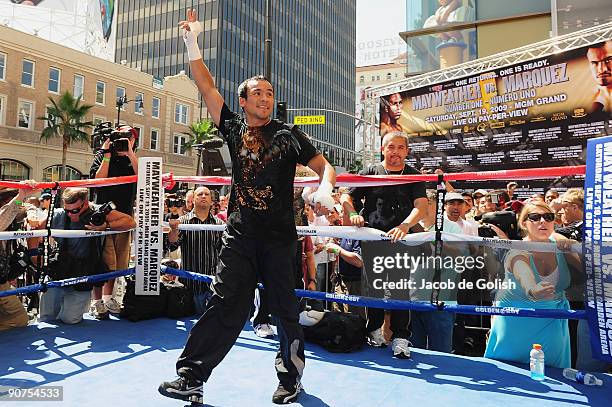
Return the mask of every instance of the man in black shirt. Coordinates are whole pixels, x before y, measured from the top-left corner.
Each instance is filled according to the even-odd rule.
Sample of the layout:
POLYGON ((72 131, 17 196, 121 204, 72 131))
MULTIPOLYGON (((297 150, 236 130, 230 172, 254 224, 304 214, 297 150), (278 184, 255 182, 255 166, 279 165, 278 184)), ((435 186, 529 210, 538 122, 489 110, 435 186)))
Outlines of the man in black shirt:
MULTIPOLYGON (((383 231, 395 241, 402 239, 427 213, 427 199, 424 181, 398 185, 374 187, 362 187, 352 188, 347 195, 343 195, 343 206, 345 213, 349 214, 351 224, 360 227, 364 225, 366 218, 370 221, 369 227, 375 228, 383 231), (362 207, 362 199, 365 199, 362 207)), ((408 138, 403 132, 392 132, 385 135, 382 142, 383 161, 362 171, 360 175, 397 175, 420 174, 417 170, 404 162, 409 152, 408 138)), ((410 355, 408 326, 410 322, 410 311, 391 311, 391 328, 393 335, 392 349, 394 356, 407 359, 410 355)), ((380 327, 369 333, 370 343, 376 346, 385 345, 380 341, 381 335, 380 328, 383 322, 384 315, 381 309, 368 309, 368 327, 380 327)))
POLYGON ((202 385, 232 347, 248 318, 258 278, 263 280, 271 313, 276 319, 280 346, 275 365, 280 383, 272 398, 275 404, 285 404, 294 401, 301 390, 300 380, 304 366, 304 353, 303 334, 298 321, 298 302, 293 291, 295 287, 295 258, 297 238, 293 209, 293 183, 297 164, 307 165, 319 175, 321 184, 315 198, 318 207, 333 208, 332 190, 335 183, 335 171, 298 128, 270 118, 274 103, 274 91, 269 81, 260 76, 247 79, 238 88, 239 102, 244 114, 244 119, 230 110, 214 84, 213 79, 200 54, 196 35, 203 30, 192 9, 187 11, 187 20, 180 23, 188 53, 192 75, 207 106, 208 112, 227 143, 232 160, 232 185, 227 215, 227 228, 223 235, 216 280, 212 285, 213 295, 209 301, 206 311, 192 329, 184 349, 176 365, 179 378, 172 382, 163 382, 158 391, 165 396, 185 400, 202 401, 202 385))
MULTIPOLYGON (((101 149, 96 152, 90 171, 90 178, 104 178, 134 175, 138 173, 138 159, 134 151, 138 133, 131 126, 121 126, 116 130, 122 133, 127 141, 127 151, 115 151, 111 146, 111 141, 107 138, 104 142, 101 149)), ((130 232, 105 236, 102 258, 109 271, 123 270, 128 268, 130 255, 130 232)), ((96 188, 94 203, 101 204, 112 201, 115 205, 117 211, 132 216, 136 189, 136 183, 123 184, 96 188)), ((121 306, 112 296, 115 280, 114 278, 105 282, 103 287, 95 286, 92 292, 91 314, 98 319, 108 319, 109 313, 119 314, 121 306)))
MULTIPOLYGON (((221 243, 221 231, 209 230, 186 231, 177 229, 180 224, 198 224, 223 225, 224 223, 212 214, 211 209, 213 203, 210 189, 201 185, 193 191, 194 199, 193 210, 177 219, 170 219, 169 224, 171 231, 165 236, 164 245, 170 251, 174 251, 181 247, 181 267, 186 270, 211 276, 215 275, 218 262, 218 254, 221 243)), ((201 282, 189 279, 179 279, 192 293, 197 314, 203 314, 208 300, 212 294, 208 283, 201 282)))

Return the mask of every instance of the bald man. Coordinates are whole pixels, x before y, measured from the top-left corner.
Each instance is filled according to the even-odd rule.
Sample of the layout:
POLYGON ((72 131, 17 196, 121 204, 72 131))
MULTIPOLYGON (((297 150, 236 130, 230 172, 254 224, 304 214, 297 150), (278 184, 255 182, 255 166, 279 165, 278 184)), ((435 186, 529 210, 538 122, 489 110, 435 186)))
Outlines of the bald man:
MULTIPOLYGON (((183 231, 178 229, 179 224, 204 224, 221 225, 225 224, 211 213, 211 209, 213 202, 211 192, 207 187, 197 187, 193 193, 193 210, 179 218, 169 220, 171 231, 167 236, 165 243, 166 247, 171 251, 181 248, 181 264, 183 269, 194 272, 214 276, 218 261, 218 255, 221 245, 221 231, 202 230, 198 231, 183 231)), ((197 313, 201 315, 212 293, 208 284, 189 279, 181 279, 180 281, 193 292, 194 305, 197 313)))

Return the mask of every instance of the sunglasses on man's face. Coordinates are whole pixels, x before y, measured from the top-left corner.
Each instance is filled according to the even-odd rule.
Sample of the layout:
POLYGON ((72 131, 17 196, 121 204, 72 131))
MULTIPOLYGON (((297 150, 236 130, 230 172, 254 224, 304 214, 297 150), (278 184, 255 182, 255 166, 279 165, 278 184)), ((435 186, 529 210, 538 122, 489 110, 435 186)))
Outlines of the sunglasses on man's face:
POLYGON ((550 222, 554 221, 555 217, 555 213, 529 213, 527 216, 528 219, 533 222, 538 222, 543 218, 546 222, 550 222))
POLYGON ((81 205, 77 208, 73 209, 68 209, 64 208, 65 211, 69 214, 78 214, 84 206, 85 202, 83 201, 81 205))

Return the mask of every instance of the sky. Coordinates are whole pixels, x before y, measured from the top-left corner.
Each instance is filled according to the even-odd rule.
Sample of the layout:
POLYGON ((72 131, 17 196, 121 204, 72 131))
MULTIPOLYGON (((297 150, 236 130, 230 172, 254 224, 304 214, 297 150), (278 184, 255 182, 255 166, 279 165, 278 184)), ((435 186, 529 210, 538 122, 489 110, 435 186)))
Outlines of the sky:
POLYGON ((405 42, 399 37, 398 33, 406 30, 406 0, 357 0, 356 7, 356 20, 357 66, 362 66, 386 63, 406 50, 405 42))

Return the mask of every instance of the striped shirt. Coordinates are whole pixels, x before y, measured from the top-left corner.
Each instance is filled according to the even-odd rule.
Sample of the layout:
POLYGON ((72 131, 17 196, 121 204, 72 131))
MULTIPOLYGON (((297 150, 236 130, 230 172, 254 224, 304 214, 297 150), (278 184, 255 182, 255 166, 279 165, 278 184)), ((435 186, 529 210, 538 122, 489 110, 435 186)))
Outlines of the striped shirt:
MULTIPOLYGON (((187 231, 179 230, 179 236, 177 242, 170 242, 167 235, 165 235, 164 244, 169 251, 173 251, 180 247, 181 253, 182 269, 192 272, 214 276, 216 274, 216 270, 221 243, 222 232, 206 230, 198 231, 187 231)), ((199 219, 196 215, 194 210, 179 218, 180 224, 206 224, 223 225, 223 222, 211 214, 204 220, 199 219)), ((181 278, 180 282, 193 290, 195 294, 199 294, 208 289, 208 284, 190 279, 185 279, 181 278)))

